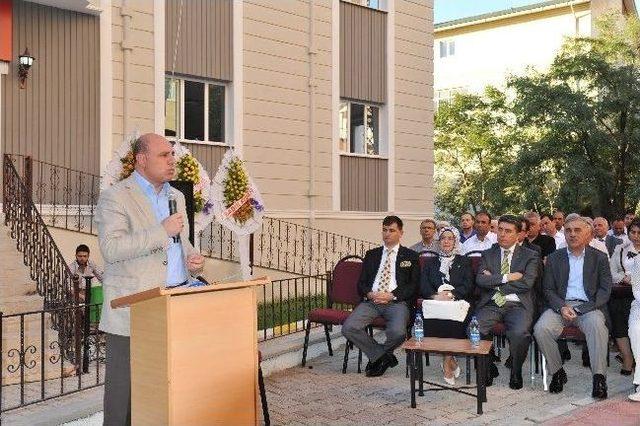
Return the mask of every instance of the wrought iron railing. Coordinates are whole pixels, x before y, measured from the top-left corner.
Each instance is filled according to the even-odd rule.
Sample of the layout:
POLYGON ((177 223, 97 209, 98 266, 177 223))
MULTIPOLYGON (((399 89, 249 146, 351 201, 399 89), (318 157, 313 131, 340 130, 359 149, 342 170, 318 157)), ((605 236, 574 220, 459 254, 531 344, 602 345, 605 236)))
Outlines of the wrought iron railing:
POLYGON ((11 156, 5 154, 3 164, 3 208, 5 225, 9 227, 11 237, 16 241, 17 248, 23 255, 24 264, 29 267, 31 279, 36 282, 36 287, 38 294, 44 297, 44 309, 67 306, 74 303, 72 275, 68 266, 31 197, 31 189, 29 182, 29 161, 24 171, 26 177, 24 181, 20 177, 11 156))
MULTIPOLYGON (((251 251, 254 266, 307 276, 311 276, 321 274, 329 270, 342 258, 348 255, 358 255, 362 256, 377 245, 371 242, 317 229, 276 218, 265 217, 261 228, 253 235, 251 251)), ((204 255, 225 260, 238 261, 238 253, 237 242, 230 231, 213 222, 201 236, 201 251, 204 255)))
MULTIPOLYGON (((306 276, 321 274, 330 269, 341 258, 348 255, 362 255, 377 244, 371 242, 317 229, 277 218, 265 217, 262 226, 252 237, 252 259, 255 266, 306 276)), ((84 233, 97 234, 93 216, 99 193, 99 176, 19 156, 13 155, 15 165, 23 169, 26 185, 31 188, 32 197, 45 222, 50 226, 84 233)), ((199 236, 201 252, 207 257, 238 262, 239 253, 237 243, 230 231, 214 221, 199 236)))
POLYGON ((87 304, 6 315, 0 314, 0 424, 2 413, 39 402, 98 386, 104 383, 105 346, 103 333, 98 330, 95 323, 91 324, 89 319, 99 317, 100 304, 87 304), (51 325, 55 317, 68 318, 72 321, 72 334, 51 331, 51 325))

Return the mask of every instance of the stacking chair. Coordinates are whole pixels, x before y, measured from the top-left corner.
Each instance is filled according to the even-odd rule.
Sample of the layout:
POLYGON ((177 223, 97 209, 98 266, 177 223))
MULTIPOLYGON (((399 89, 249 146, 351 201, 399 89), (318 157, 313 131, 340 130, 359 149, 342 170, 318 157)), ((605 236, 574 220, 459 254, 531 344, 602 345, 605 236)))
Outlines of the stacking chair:
MULTIPOLYGON (((337 262, 331 274, 330 281, 328 287, 328 302, 326 308, 317 308, 310 311, 308 315, 306 327, 302 361, 302 366, 306 366, 306 361, 310 332, 312 323, 323 324, 329 355, 333 357, 333 350, 331 344, 331 339, 329 333, 329 327, 335 325, 342 325, 350 314, 353 307, 362 300, 358 293, 357 285, 361 273, 363 260, 360 256, 352 255, 343 258, 337 262)), ((347 342, 345 349, 345 361, 343 365, 343 373, 346 373, 346 361, 351 343, 347 342)), ((360 353, 358 370, 360 366, 361 355, 360 353)))
POLYGON ((258 382, 260 395, 263 414, 263 418, 265 426, 270 426, 270 419, 267 400, 266 396, 266 392, 264 382, 263 374, 261 366, 262 359, 262 355, 261 351, 258 351, 258 359, 259 363, 258 376, 258 382))

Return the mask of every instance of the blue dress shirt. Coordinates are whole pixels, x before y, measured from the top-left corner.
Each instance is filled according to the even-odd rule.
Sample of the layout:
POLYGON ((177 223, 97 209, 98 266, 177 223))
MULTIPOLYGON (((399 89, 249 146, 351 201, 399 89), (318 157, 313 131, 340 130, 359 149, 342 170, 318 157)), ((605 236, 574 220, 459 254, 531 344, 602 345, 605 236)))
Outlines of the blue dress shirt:
MULTIPOLYGON (((154 186, 135 170, 133 174, 136 181, 149 201, 153 211, 159 223, 169 216, 168 197, 170 189, 170 185, 165 182, 162 187, 159 193, 156 193, 154 186)), ((187 273, 181 243, 173 242, 173 239, 168 237, 170 241, 166 251, 167 255, 167 274, 166 283, 168 287, 183 283, 187 280, 187 273)))
POLYGON ((579 256, 576 256, 567 248, 569 263, 569 273, 566 296, 565 295, 565 300, 578 300, 587 301, 589 300, 585 292, 584 288, 583 273, 585 253, 585 248, 579 256))

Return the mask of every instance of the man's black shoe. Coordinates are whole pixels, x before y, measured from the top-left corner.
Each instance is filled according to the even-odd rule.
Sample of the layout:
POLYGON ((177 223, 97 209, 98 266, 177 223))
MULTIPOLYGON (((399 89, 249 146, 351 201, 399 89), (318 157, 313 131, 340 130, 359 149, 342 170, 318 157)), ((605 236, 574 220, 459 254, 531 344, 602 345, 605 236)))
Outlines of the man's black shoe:
POLYGON ((390 363, 389 367, 392 368, 398 365, 399 362, 396 356, 392 353, 388 353, 388 354, 390 358, 390 363))
POLYGON ((367 377, 378 377, 383 375, 389 367, 395 366, 398 362, 395 356, 386 353, 372 365, 372 367, 366 374, 367 377))
POLYGON ((514 371, 517 369, 512 369, 510 377, 509 387, 516 390, 522 388, 523 386, 523 380, 521 370, 519 371, 514 371))
POLYGON ((593 386, 592 397, 598 399, 605 399, 608 397, 607 390, 606 378, 601 374, 597 374, 593 376, 593 386))
POLYGON ((550 393, 560 393, 563 389, 563 385, 567 383, 567 378, 566 373, 562 367, 557 372, 553 374, 552 379, 549 388, 550 393))
POLYGON ((368 378, 370 376, 371 372, 376 370, 379 366, 381 362, 384 357, 384 354, 383 356, 374 361, 369 360, 365 368, 365 374, 368 378))
POLYGON ((565 361, 571 360, 571 353, 568 349, 566 350, 561 352, 561 358, 564 364, 564 360, 565 361))
POLYGON ((488 366, 487 370, 486 385, 487 387, 493 385, 493 379, 499 376, 499 372, 497 367, 492 361, 488 366))
POLYGON ((370 371, 372 367, 373 363, 370 361, 368 361, 365 368, 365 373, 370 371))
POLYGON ((510 355, 505 362, 504 364, 506 368, 511 369, 512 367, 512 358, 510 355))

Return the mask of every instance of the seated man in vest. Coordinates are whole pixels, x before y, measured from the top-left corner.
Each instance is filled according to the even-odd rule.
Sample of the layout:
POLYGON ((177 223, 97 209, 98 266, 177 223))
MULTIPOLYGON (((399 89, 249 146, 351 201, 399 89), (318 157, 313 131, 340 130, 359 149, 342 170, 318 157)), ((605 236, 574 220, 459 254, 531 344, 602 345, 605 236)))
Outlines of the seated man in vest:
POLYGON ((419 272, 418 254, 412 250, 400 245, 400 240, 403 234, 403 221, 396 216, 387 216, 382 222, 382 237, 384 245, 368 251, 365 256, 357 289, 364 300, 356 306, 342 327, 342 335, 365 353, 369 359, 366 369, 366 376, 371 377, 383 375, 388 368, 396 366, 398 362, 392 351, 404 342, 406 335, 406 330, 410 315, 410 308, 414 302, 419 283, 419 272), (366 330, 377 316, 382 316, 386 321, 385 333, 386 341, 382 344, 373 339, 366 330))

